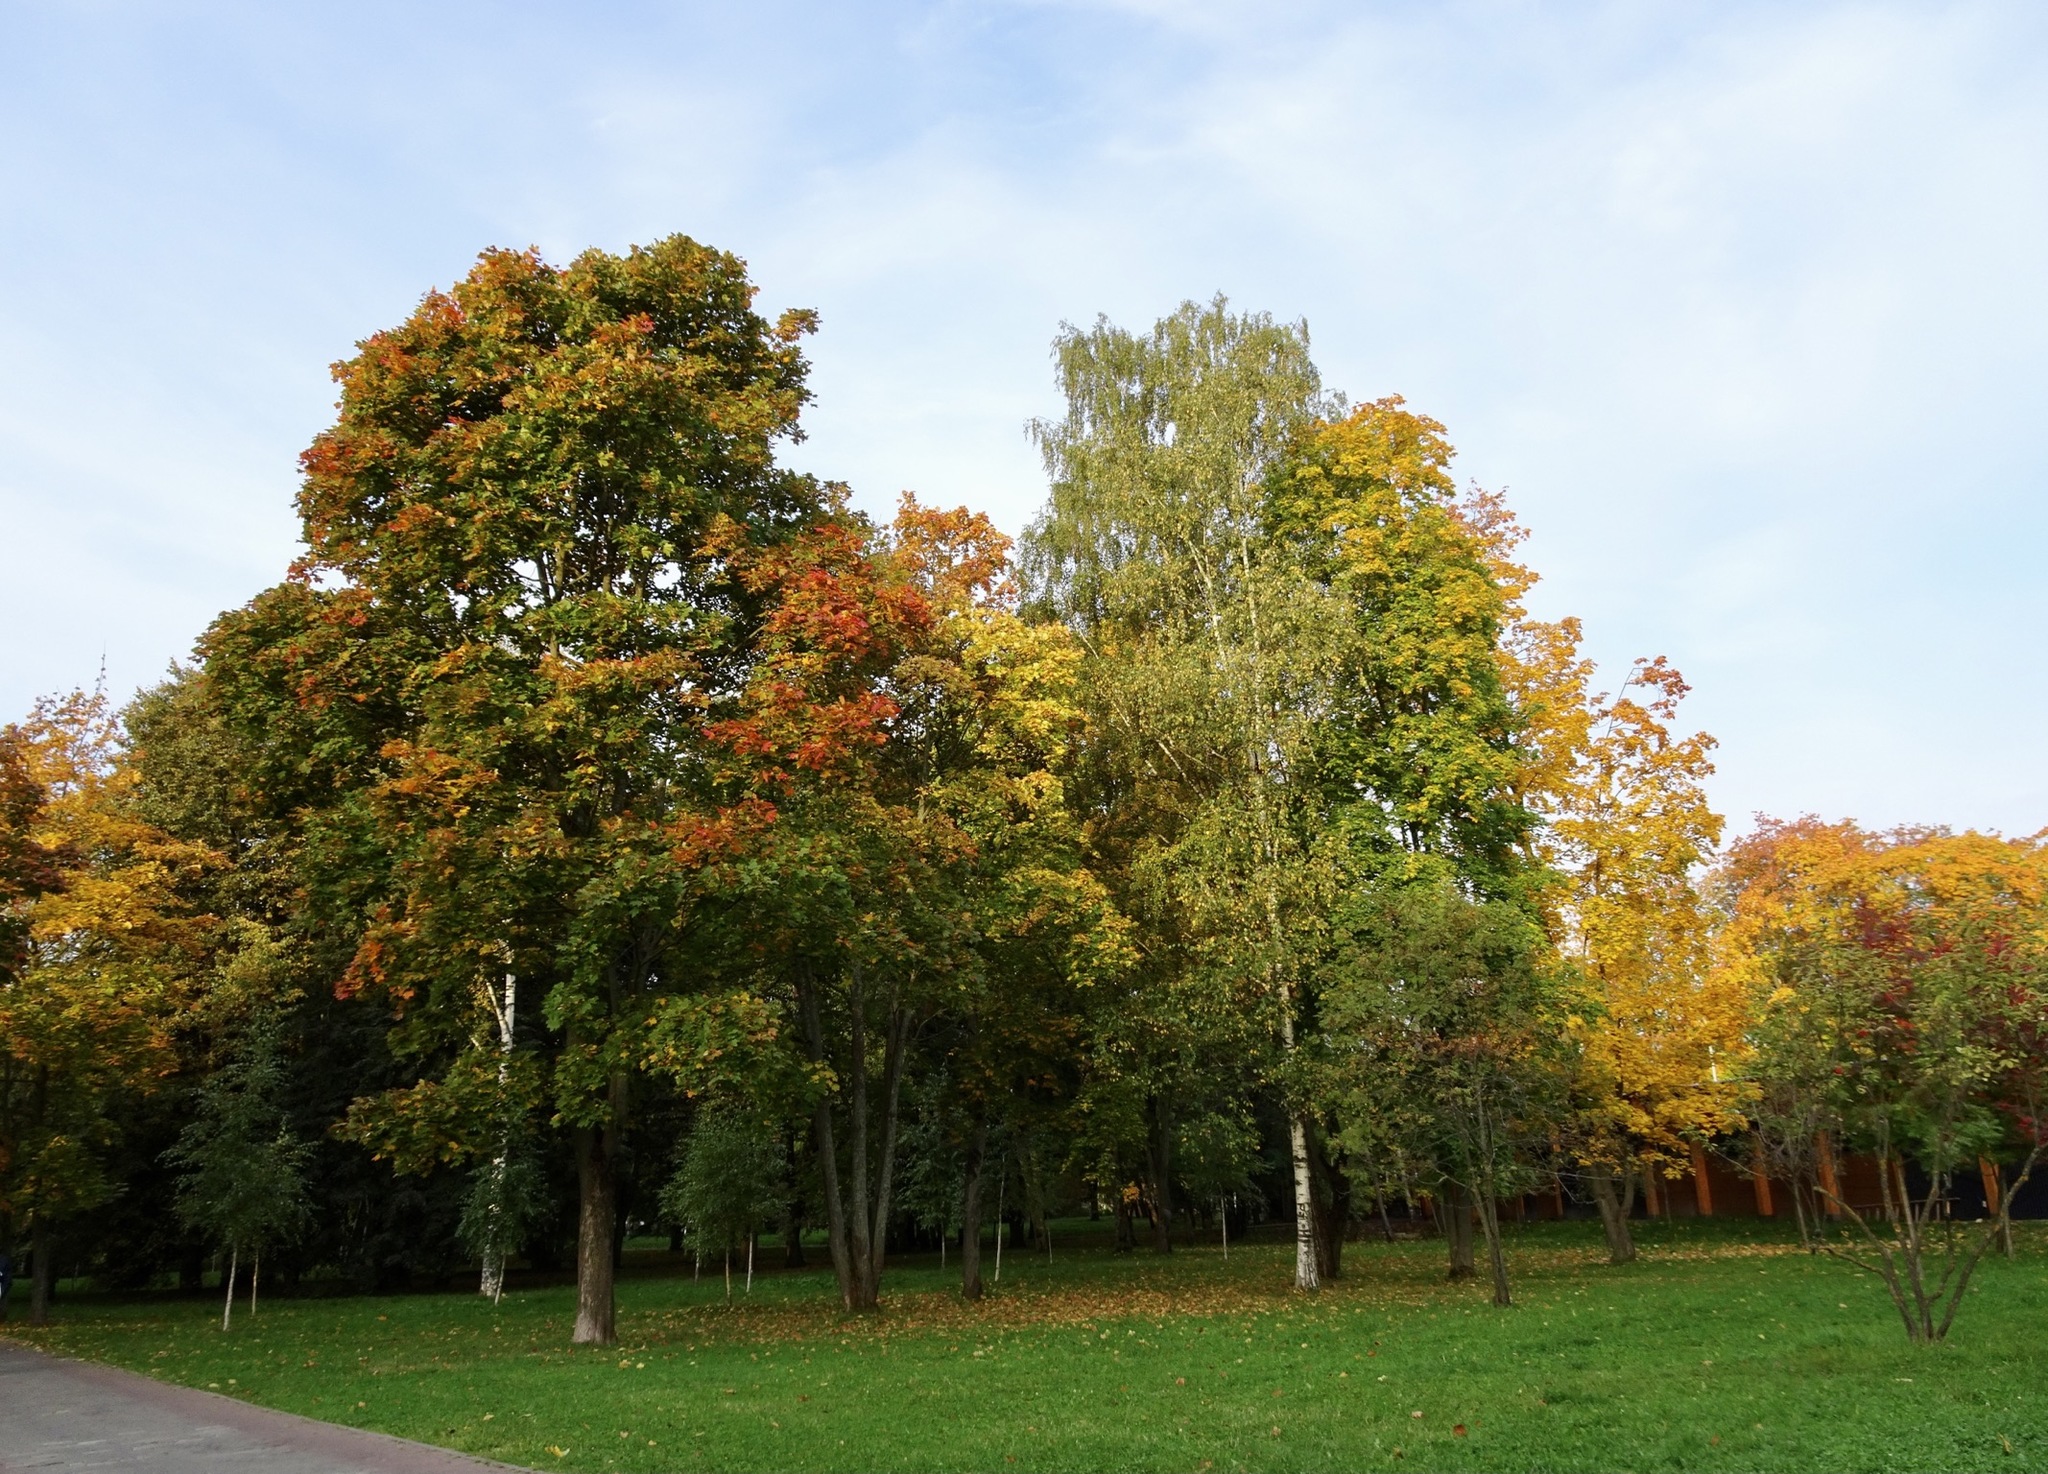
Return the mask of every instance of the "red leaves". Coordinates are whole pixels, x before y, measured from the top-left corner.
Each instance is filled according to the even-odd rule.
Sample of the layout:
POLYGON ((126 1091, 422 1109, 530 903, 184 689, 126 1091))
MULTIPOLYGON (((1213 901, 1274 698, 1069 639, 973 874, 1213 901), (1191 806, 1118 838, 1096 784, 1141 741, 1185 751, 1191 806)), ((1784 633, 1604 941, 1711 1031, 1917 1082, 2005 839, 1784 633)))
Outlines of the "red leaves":
POLYGON ((743 698, 743 715, 710 726, 706 734, 746 763, 749 783, 776 792, 787 791, 801 772, 827 776, 842 770, 860 751, 881 745, 901 706, 882 689, 889 672, 935 623, 936 612, 923 594, 873 555, 857 530, 836 522, 823 524, 784 543, 762 549, 740 542, 737 528, 729 523, 714 531, 714 544, 744 588, 771 597, 761 625, 758 669, 743 698))
POLYGON ((740 854, 751 841, 769 828, 778 817, 775 807, 764 800, 749 797, 709 815, 690 815, 667 826, 672 856, 679 862, 692 868, 698 868, 740 854))

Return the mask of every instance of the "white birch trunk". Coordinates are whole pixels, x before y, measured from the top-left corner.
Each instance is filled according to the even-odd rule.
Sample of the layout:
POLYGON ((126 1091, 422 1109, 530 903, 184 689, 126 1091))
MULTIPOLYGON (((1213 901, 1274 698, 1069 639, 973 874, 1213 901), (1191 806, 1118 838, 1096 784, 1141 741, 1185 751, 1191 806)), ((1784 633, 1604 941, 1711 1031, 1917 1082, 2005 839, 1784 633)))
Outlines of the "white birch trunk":
POLYGON ((224 1332, 230 1328, 238 1263, 238 1249, 231 1248, 231 1257, 228 1269, 222 1327, 224 1332))
POLYGON ((1319 1276, 1314 1243, 1314 1210, 1309 1171, 1307 1134, 1305 1124, 1298 1114, 1290 1118, 1290 1145, 1293 1164, 1296 1229, 1296 1288, 1306 1291, 1319 1290, 1319 1276))
MULTIPOLYGON (((504 1206, 502 1201, 509 1164, 509 1123, 492 1167, 492 1199, 487 1211, 492 1231, 483 1258, 479 1292, 495 1304, 501 1302, 505 1276, 505 1253, 498 1240, 497 1228, 504 1206)), ((510 1059, 514 1043, 517 987, 515 974, 508 972, 505 977, 503 998, 487 986, 499 1033, 498 1084, 501 1102, 508 1086, 510 1059)))

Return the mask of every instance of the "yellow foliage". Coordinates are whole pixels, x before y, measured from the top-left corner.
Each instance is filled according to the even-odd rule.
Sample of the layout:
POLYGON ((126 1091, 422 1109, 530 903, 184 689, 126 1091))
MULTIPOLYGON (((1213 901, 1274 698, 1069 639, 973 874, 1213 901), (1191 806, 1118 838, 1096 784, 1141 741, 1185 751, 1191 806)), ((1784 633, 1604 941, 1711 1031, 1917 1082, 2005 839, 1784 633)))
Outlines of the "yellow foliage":
POLYGON ((135 816, 130 800, 136 776, 118 762, 118 733, 103 694, 75 693, 65 700, 41 702, 29 720, 9 732, 40 802, 24 817, 27 841, 54 860, 54 886, 14 902, 26 943, 18 971, 0 986, 0 1088, 6 1095, 0 1146, 0 1209, 31 1218, 89 1207, 104 1193, 89 1148, 103 1135, 102 1108, 121 1089, 145 1089, 176 1066, 171 1038, 189 987, 200 974, 209 919, 190 914, 179 887, 218 858, 203 846, 177 840, 135 816))
POLYGON ((1522 601, 1536 577, 1513 556, 1523 534, 1497 495, 1475 492, 1464 502, 1463 515, 1486 539, 1496 577, 1510 598, 1501 656, 1522 724, 1517 795, 1545 823, 1531 842, 1532 855, 1553 877, 1540 900, 1559 957, 1578 970, 1587 1002, 1576 1090, 1573 1151, 1587 1163, 1619 1168, 1640 1157, 1674 1166, 1689 1157, 1690 1142, 1739 1125, 1740 1094, 1733 1082, 1742 1047, 1745 996, 1711 965, 1714 918, 1699 885, 1700 870, 1712 857, 1724 824, 1704 793, 1715 741, 1704 733, 1678 736, 1672 728, 1687 685, 1665 658, 1637 661, 1618 694, 1592 692, 1593 666, 1580 655, 1578 620, 1531 620, 1522 601))

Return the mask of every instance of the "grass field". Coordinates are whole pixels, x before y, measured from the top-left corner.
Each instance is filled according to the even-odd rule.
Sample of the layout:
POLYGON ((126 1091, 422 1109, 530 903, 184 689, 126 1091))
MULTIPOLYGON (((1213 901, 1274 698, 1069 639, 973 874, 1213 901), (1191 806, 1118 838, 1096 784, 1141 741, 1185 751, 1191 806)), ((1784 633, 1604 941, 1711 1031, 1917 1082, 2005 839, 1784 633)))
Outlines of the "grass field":
POLYGON ((763 1275, 746 1301, 727 1308, 719 1280, 635 1274, 621 1284, 620 1346, 599 1353, 567 1347, 574 1293, 566 1287, 517 1292, 495 1309, 472 1295, 275 1299, 223 1336, 216 1302, 69 1296, 46 1332, 10 1331, 37 1344, 277 1407, 551 1470, 1264 1470, 1377 1468, 1527 1470, 2048 1470, 2048 1234, 2029 1224, 2017 1262, 1987 1261, 1948 1346, 1914 1351, 1877 1283, 1745 1224, 1646 1224, 1643 1262, 1619 1270, 1601 1263, 1595 1224, 1530 1226, 1513 1244, 1518 1307, 1496 1311, 1482 1286, 1444 1284, 1436 1242, 1350 1245, 1344 1279, 1313 1300, 1291 1292, 1288 1250, 1273 1244, 1126 1257, 1087 1245, 1046 1261, 1007 1254, 1002 1283, 980 1308, 961 1304, 933 1260, 891 1266, 881 1314, 841 1316, 826 1271, 763 1275))

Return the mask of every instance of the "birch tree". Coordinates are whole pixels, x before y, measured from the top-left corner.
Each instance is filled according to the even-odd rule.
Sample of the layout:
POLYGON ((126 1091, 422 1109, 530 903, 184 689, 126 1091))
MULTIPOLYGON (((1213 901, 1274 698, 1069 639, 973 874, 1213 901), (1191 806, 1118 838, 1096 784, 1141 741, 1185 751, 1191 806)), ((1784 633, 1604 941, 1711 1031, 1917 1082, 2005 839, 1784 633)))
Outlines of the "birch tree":
MULTIPOLYGON (((1024 559, 1036 605, 1074 630, 1089 655, 1087 690, 1102 763, 1128 775, 1102 793, 1116 808, 1104 827, 1137 829, 1118 886, 1122 904, 1142 926, 1141 949, 1165 961, 1178 931, 1194 944, 1184 955, 1201 978, 1269 1021, 1285 1051, 1295 1048, 1302 1018, 1304 905, 1310 846, 1294 777, 1322 705, 1318 690, 1329 660, 1330 603, 1286 543, 1272 536, 1267 479, 1297 434, 1324 405, 1304 326, 1232 313, 1221 297, 1206 306, 1190 302, 1143 334, 1108 324, 1065 331, 1054 345, 1066 412, 1032 426, 1051 484, 1047 509, 1030 530, 1024 559)), ((1299 1286, 1317 1287, 1306 1105, 1288 1104, 1299 1286)))
POLYGON ((289 1239, 302 1225, 307 1213, 306 1146, 294 1133, 285 1100, 287 1077, 276 1014, 266 1009, 254 1017, 202 1085, 195 1114, 166 1160, 180 1171, 177 1210, 187 1226, 209 1237, 225 1251, 222 1330, 230 1329, 238 1272, 244 1255, 249 1256, 250 1309, 255 1312, 262 1250, 289 1239))

